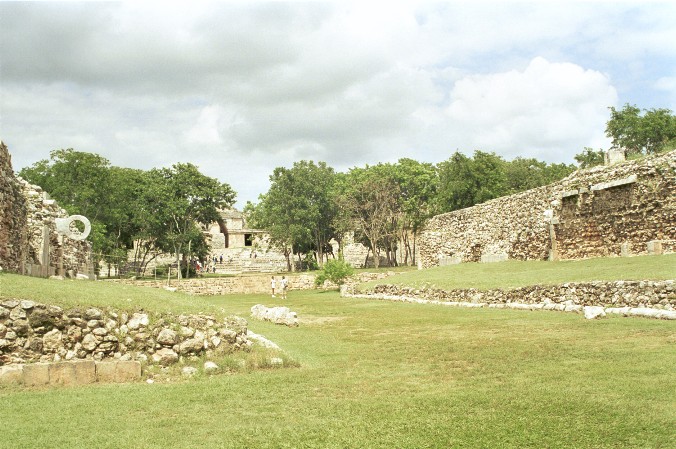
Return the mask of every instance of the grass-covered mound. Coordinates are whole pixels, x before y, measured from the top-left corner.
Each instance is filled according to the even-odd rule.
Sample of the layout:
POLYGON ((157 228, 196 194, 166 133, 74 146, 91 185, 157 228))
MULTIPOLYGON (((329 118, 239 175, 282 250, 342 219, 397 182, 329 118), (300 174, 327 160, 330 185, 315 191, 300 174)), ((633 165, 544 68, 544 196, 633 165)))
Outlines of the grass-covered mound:
MULTIPOLYGON (((299 368, 251 371, 234 375, 196 377, 193 381, 162 384, 91 385, 86 387, 33 390, 0 387, 0 420, 3 430, 0 448, 117 448, 121 447, 172 448, 214 447, 223 448, 467 447, 534 448, 644 448, 671 447, 674 435, 676 392, 676 329, 674 322, 642 319, 583 320, 579 315, 503 310, 442 308, 423 305, 340 298, 337 292, 291 291, 286 303, 267 295, 199 297, 104 283, 51 282, 0 275, 1 296, 35 298, 48 293, 61 304, 87 300, 101 306, 106 302, 178 312, 216 312, 247 317, 252 304, 284 305, 299 313, 300 327, 293 328, 249 320, 249 328, 277 343, 300 364, 299 368)), ((502 264, 475 265, 489 270, 502 264)))
POLYGON ((676 253, 667 255, 584 259, 552 262, 546 261, 519 261, 513 260, 497 263, 484 264, 478 263, 467 263, 437 267, 416 271, 407 271, 385 279, 364 284, 365 288, 384 283, 415 288, 431 287, 445 290, 474 288, 482 290, 497 289, 507 289, 532 285, 551 285, 572 282, 630 280, 661 280, 676 279, 676 253))

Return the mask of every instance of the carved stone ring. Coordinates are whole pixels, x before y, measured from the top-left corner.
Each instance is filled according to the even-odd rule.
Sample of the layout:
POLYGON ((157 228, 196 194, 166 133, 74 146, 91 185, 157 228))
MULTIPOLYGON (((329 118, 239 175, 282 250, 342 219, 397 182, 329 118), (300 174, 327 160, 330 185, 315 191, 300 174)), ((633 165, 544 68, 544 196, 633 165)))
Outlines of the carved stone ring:
POLYGON ((74 240, 85 240, 91 231, 91 225, 88 219, 81 215, 73 215, 66 218, 55 218, 56 229, 58 233, 74 240), (84 225, 84 231, 81 232, 77 227, 72 225, 76 221, 81 221, 84 225))

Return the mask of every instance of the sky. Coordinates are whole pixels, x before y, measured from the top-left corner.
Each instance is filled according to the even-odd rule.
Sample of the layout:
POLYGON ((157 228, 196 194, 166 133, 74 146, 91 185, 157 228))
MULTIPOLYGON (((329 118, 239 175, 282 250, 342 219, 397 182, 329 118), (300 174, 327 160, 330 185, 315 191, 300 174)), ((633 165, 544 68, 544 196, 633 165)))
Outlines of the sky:
POLYGON ((299 160, 323 161, 338 171, 406 158, 435 163, 447 160, 456 150, 470 155, 477 150, 495 153, 510 161, 517 156, 570 165, 584 148, 607 149, 611 145, 604 132, 610 108, 630 103, 642 109, 676 107, 676 2, 610 1, 565 2, 411 1, 361 1, 349 2, 168 2, 0 2, 0 138, 8 146, 15 171, 48 157, 51 150, 71 148, 104 156, 112 165, 144 169, 168 167, 177 162, 192 162, 205 174, 230 185, 236 192, 238 209, 267 191, 274 167, 290 167, 299 160))

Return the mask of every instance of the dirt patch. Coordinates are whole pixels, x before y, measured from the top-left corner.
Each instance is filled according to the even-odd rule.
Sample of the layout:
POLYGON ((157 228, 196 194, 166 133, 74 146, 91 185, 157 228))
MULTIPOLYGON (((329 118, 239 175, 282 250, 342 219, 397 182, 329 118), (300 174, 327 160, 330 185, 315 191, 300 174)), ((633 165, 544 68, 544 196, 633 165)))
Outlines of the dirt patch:
POLYGON ((341 317, 319 316, 306 316, 304 317, 300 317, 299 321, 301 325, 315 326, 319 326, 328 325, 345 320, 347 317, 341 317))

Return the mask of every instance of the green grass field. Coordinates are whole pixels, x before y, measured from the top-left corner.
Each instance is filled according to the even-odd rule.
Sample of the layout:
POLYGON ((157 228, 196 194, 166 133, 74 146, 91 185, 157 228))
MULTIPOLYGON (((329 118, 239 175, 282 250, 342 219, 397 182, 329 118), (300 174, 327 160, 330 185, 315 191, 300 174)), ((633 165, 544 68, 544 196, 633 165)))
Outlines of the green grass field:
POLYGON ((373 281, 364 285, 370 286, 380 283, 385 283, 409 286, 418 288, 427 287, 446 289, 476 288, 485 290, 499 288, 506 289, 538 284, 546 285, 559 284, 567 282, 606 281, 623 280, 653 280, 676 279, 676 253, 664 255, 652 256, 601 258, 552 262, 544 261, 519 261, 515 260, 490 264, 468 263, 439 267, 417 271, 408 271, 382 281, 373 281))
MULTIPOLYGON (((525 448, 671 448, 676 437, 676 323, 639 318, 612 318, 594 321, 569 313, 459 308, 342 298, 335 291, 292 291, 284 304, 299 314, 301 327, 291 328, 249 320, 251 329, 278 343, 300 366, 153 384, 91 385, 87 387, 31 389, 0 386, 0 448, 198 448, 525 448)), ((282 305, 266 295, 198 297, 102 282, 51 281, 0 274, 0 296, 27 298, 69 306, 81 304, 133 309, 248 315, 252 304, 282 305)), ((474 265, 487 277, 497 277, 504 264, 474 265)))

